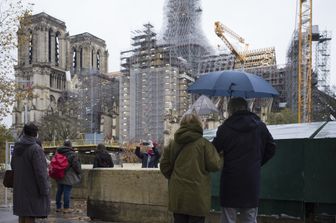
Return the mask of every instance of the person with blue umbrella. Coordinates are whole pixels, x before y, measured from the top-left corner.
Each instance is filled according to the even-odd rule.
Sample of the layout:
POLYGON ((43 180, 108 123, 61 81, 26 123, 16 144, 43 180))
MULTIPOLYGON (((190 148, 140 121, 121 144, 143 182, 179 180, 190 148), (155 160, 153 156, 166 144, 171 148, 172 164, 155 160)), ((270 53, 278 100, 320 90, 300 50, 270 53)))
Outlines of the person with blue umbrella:
POLYGON ((272 136, 265 125, 256 114, 248 111, 248 103, 243 97, 235 97, 230 99, 228 106, 229 117, 217 130, 216 136, 212 142, 218 152, 223 154, 224 159, 224 163, 221 174, 220 183, 220 204, 222 208, 221 223, 232 223, 236 222, 237 214, 239 211, 239 223, 255 223, 257 218, 260 187, 260 183, 261 167, 274 156, 276 147, 272 136))

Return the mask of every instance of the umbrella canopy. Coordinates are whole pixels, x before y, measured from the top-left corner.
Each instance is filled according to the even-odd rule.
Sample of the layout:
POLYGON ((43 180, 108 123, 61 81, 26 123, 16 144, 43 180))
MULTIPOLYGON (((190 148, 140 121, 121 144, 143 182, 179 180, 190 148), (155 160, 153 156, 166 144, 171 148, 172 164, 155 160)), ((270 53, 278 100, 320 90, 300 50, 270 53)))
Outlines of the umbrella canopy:
POLYGON ((206 115, 212 113, 217 113, 219 112, 215 105, 213 103, 207 96, 203 95, 201 96, 200 96, 188 110, 186 113, 191 113, 194 111, 199 115, 206 115))
POLYGON ((231 96, 247 98, 255 98, 274 97, 280 94, 269 83, 259 76, 241 71, 221 71, 219 72, 211 72, 203 75, 192 84, 187 90, 190 93, 195 93, 207 95, 212 96, 231 96))

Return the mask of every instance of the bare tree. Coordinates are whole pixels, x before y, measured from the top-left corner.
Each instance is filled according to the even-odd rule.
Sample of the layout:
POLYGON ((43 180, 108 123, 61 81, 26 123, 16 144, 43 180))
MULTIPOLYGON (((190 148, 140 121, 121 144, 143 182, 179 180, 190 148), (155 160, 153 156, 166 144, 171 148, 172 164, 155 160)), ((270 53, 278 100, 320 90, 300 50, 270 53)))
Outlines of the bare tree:
POLYGON ((19 28, 20 23, 21 21, 21 25, 25 25, 27 23, 29 15, 31 15, 31 4, 25 4, 20 0, 4 0, 0 2, 0 121, 10 112, 11 106, 14 101, 15 88, 14 79, 14 66, 16 62, 16 53, 15 51, 18 45, 22 43, 25 39, 18 40, 16 34, 19 28))
POLYGON ((78 139, 81 133, 86 131, 84 127, 83 120, 80 120, 79 100, 75 95, 68 92, 64 92, 62 99, 58 105, 56 111, 50 111, 40 120, 39 125, 39 135, 42 141, 62 141, 66 139, 74 140, 78 139))
POLYGON ((6 141, 13 141, 14 139, 11 132, 10 131, 7 127, 1 124, 0 125, 0 163, 4 163, 5 161, 5 153, 6 141))

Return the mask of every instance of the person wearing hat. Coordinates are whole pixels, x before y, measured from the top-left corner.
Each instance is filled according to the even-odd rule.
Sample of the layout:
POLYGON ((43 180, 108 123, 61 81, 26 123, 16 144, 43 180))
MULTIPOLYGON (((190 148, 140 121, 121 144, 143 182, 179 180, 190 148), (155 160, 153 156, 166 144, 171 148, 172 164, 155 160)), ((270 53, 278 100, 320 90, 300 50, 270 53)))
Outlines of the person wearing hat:
POLYGON ((47 165, 44 152, 36 140, 38 129, 36 125, 32 123, 24 124, 23 132, 21 136, 15 144, 13 154, 11 161, 11 167, 14 172, 13 189, 13 214, 19 216, 19 222, 31 223, 35 222, 35 218, 44 218, 48 216, 50 211, 50 199, 49 195, 50 191, 50 184, 47 172, 47 165))
POLYGON ((146 152, 141 152, 140 146, 137 146, 135 151, 135 155, 140 159, 142 160, 142 168, 158 168, 158 163, 160 158, 160 154, 157 147, 158 144, 154 142, 154 144, 150 139, 148 142, 144 142, 140 145, 146 148, 146 152))
POLYGON ((70 201, 72 186, 79 183, 80 182, 81 166, 80 160, 75 152, 72 147, 72 144, 70 140, 65 140, 63 146, 57 149, 57 153, 59 153, 65 155, 68 161, 68 167, 65 171, 65 175, 63 179, 57 180, 56 204, 56 212, 61 212, 62 210, 62 194, 63 196, 63 213, 67 213, 72 212, 72 209, 70 209, 70 201))

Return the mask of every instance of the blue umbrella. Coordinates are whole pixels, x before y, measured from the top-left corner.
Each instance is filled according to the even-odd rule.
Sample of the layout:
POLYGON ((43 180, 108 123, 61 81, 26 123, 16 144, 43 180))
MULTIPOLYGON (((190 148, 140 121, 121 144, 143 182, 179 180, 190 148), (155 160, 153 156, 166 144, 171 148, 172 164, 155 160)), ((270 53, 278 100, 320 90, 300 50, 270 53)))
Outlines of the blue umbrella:
POLYGON ((274 97, 280 94, 269 83, 259 76, 241 71, 221 71, 219 72, 211 72, 203 75, 192 84, 187 90, 190 93, 195 93, 202 94, 210 96, 231 96, 247 98, 255 98, 274 97))

